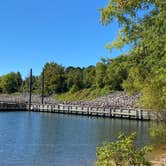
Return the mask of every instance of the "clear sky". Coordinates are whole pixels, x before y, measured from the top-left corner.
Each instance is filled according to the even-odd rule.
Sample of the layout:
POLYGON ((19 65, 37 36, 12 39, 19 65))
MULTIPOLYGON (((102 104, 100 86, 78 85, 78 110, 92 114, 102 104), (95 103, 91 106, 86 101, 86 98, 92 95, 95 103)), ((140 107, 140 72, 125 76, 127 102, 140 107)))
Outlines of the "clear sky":
POLYGON ((12 71, 20 71, 23 77, 27 76, 30 68, 32 68, 35 75, 40 74, 42 68, 46 62, 54 61, 66 67, 69 66, 75 66, 86 67, 90 65, 95 65, 99 61, 101 57, 107 57, 112 58, 124 52, 126 50, 116 51, 115 50, 110 54, 105 48, 105 44, 115 38, 119 26, 115 23, 110 26, 106 27, 99 23, 100 15, 98 9, 105 6, 108 2, 108 0, 5 0, 0 2, 0 75, 8 73, 12 71))

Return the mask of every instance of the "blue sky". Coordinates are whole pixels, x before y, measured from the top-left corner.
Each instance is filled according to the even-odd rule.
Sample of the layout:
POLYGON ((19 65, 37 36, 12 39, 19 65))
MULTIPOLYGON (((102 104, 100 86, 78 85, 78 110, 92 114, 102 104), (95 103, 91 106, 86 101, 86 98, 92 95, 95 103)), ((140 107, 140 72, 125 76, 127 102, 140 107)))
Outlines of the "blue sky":
POLYGON ((27 76, 30 68, 32 68, 35 75, 40 74, 42 68, 46 62, 54 61, 66 67, 69 66, 76 66, 85 67, 90 65, 94 65, 99 61, 101 57, 107 57, 112 58, 124 52, 126 50, 116 51, 115 50, 110 54, 105 48, 105 44, 115 38, 119 26, 115 23, 110 26, 106 27, 99 23, 100 15, 98 9, 105 6, 108 2, 108 0, 46 0, 6 0, 0 2, 0 75, 8 73, 12 71, 20 71, 23 77, 27 76))

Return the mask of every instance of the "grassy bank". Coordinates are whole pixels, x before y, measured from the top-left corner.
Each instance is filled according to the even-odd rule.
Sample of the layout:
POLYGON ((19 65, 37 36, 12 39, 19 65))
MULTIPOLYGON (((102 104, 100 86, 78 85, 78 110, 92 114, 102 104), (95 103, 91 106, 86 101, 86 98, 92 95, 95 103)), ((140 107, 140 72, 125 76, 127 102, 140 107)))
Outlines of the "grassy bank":
POLYGON ((57 95, 54 97, 58 100, 63 101, 65 100, 66 101, 74 101, 87 100, 91 100, 96 98, 97 97, 106 95, 110 93, 109 89, 106 87, 107 88, 99 89, 92 89, 92 88, 80 90, 81 91, 73 92, 71 91, 57 95))

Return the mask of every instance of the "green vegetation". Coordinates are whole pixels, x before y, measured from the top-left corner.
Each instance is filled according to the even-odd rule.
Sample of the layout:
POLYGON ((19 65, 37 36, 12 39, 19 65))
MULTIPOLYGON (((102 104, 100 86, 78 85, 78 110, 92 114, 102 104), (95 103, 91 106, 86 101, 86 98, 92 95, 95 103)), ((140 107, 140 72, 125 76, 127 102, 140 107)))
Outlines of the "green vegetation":
MULTIPOLYGON (((159 140, 166 140, 166 63, 166 4, 164 0, 110 0, 107 6, 101 9, 101 22, 106 26, 115 21, 119 22, 120 29, 115 41, 106 45, 106 48, 110 50, 114 48, 119 49, 128 44, 131 48, 130 51, 125 54, 113 59, 103 59, 94 66, 90 66, 86 68, 72 67, 71 66, 66 68, 54 62, 46 63, 41 73, 44 72, 45 78, 45 95, 56 95, 57 98, 61 100, 74 100, 91 99, 108 93, 112 91, 117 91, 124 90, 131 94, 140 93, 142 96, 138 104, 141 107, 149 109, 152 111, 158 112, 159 118, 158 117, 159 123, 151 129, 151 134, 156 142, 161 142, 159 140)), ((28 92, 28 83, 29 77, 22 81, 20 73, 10 73, 0 77, 0 93, 28 92)), ((33 93, 40 93, 41 89, 41 75, 33 77, 33 93)))
POLYGON ((12 72, 10 73, 5 75, 1 77, 0 78, 0 92, 6 93, 10 93, 8 94, 12 93, 19 92, 22 84, 22 80, 21 75, 18 71, 17 73, 12 72))
MULTIPOLYGON (((123 47, 124 45, 129 44, 133 46, 129 52, 127 56, 134 57, 131 59, 135 61, 135 65, 131 64, 128 68, 125 68, 126 72, 126 79, 122 78, 122 86, 129 94, 141 93, 142 96, 138 104, 139 106, 150 109, 158 113, 158 121, 159 123, 151 127, 150 133, 152 137, 155 144, 166 144, 166 75, 166 3, 162 0, 110 0, 108 4, 105 8, 101 9, 101 22, 105 25, 111 24, 114 20, 118 21, 121 28, 119 32, 115 41, 105 46, 109 49, 116 48, 118 49, 123 47)), ((97 165, 105 166, 110 165, 148 165, 151 164, 147 162, 143 156, 146 154, 140 151, 136 151, 132 144, 133 140, 133 135, 127 138, 124 135, 119 137, 119 140, 115 143, 110 143, 106 144, 98 149, 97 154, 97 165)))
POLYGON ((123 86, 125 90, 132 94, 138 92, 143 95, 141 102, 144 106, 144 107, 152 109, 159 110, 165 109, 166 103, 166 18, 166 4, 161 0, 127 0, 110 0, 109 4, 105 8, 101 9, 101 20, 104 25, 108 25, 110 23, 115 19, 119 22, 121 28, 119 31, 117 39, 112 43, 107 45, 107 48, 112 49, 113 47, 120 48, 127 44, 132 44, 133 47, 128 54, 135 59, 135 65, 129 68, 128 72, 128 76, 127 80, 123 80, 123 86))
POLYGON ((94 99, 99 96, 103 96, 108 94, 109 92, 108 87, 104 87, 106 88, 98 89, 97 88, 95 89, 91 88, 80 90, 76 92, 68 91, 70 92, 63 93, 55 96, 56 99, 63 101, 65 100, 66 101, 75 101, 86 100, 90 100, 94 99))
MULTIPOLYGON (((86 68, 72 67, 71 66, 66 68, 54 62, 46 63, 43 70, 39 76, 33 76, 32 81, 33 79, 33 93, 37 94, 41 94, 41 78, 43 71, 45 78, 44 84, 45 82, 45 89, 44 91, 45 95, 56 95, 58 99, 76 100, 85 99, 91 99, 103 95, 107 94, 110 92, 123 90, 122 82, 127 79, 129 69, 135 65, 134 58, 131 56, 125 55, 118 57, 114 59, 103 59, 94 66, 90 66, 86 68)), ((0 77, 0 93, 2 93, 28 92, 29 82, 29 76, 23 80, 21 78, 21 83, 18 84, 18 88, 12 91, 8 88, 10 87, 14 89, 15 85, 11 83, 9 87, 4 88, 4 84, 6 75, 0 77)))
POLYGON ((95 165, 98 166, 141 166, 141 165, 145 166, 149 166, 150 164, 150 162, 145 159, 145 155, 152 150, 152 147, 150 146, 146 146, 139 150, 135 147, 134 142, 133 142, 136 136, 136 133, 133 133, 129 136, 127 136, 123 134, 119 135, 118 139, 116 142, 104 143, 103 146, 102 146, 97 149, 97 160, 95 165))
MULTIPOLYGON (((105 8, 101 9, 101 21, 105 26, 113 22, 113 20, 117 20, 120 26, 120 29, 116 40, 110 44, 107 44, 107 48, 111 50, 113 48, 122 48, 124 45, 129 44, 133 46, 127 56, 132 56, 135 61, 135 65, 130 67, 127 71, 128 71, 128 75, 126 80, 123 80, 123 88, 131 94, 138 93, 142 94, 139 104, 142 107, 150 109, 158 112, 160 118, 159 120, 163 122, 158 126, 160 131, 162 124, 162 131, 166 130, 166 3, 162 0, 122 0, 110 0, 108 4, 105 8)), ((153 128, 155 133, 160 135, 160 139, 162 135, 165 140, 165 134, 161 134, 156 128, 153 128)), ((155 136, 154 132, 152 135, 155 136)))
POLYGON ((150 134, 152 138, 153 142, 159 146, 160 144, 160 146, 163 145, 165 146, 166 144, 166 138, 165 140, 166 136, 166 132, 165 125, 161 124, 156 124, 158 125, 155 125, 152 127, 151 128, 150 134))

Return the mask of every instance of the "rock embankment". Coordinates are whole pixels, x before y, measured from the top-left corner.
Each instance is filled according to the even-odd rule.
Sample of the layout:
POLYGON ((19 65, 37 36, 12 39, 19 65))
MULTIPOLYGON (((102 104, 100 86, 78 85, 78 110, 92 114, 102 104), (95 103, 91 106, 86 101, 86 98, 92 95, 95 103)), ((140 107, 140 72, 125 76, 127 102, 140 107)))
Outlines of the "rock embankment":
MULTIPOLYGON (((0 94, 0 102, 7 102, 22 103, 28 103, 29 99, 29 95, 27 92, 26 94, 22 94, 16 95, 18 94, 12 95, 4 94, 0 94)), ((58 104, 58 100, 57 102, 54 98, 50 97, 44 97, 44 102, 47 103, 51 104, 55 103, 53 104, 58 104)), ((32 95, 32 103, 41 103, 41 99, 42 100, 40 95, 32 95)))
POLYGON ((123 92, 115 92, 117 93, 113 93, 106 96, 99 97, 91 101, 82 101, 81 100, 80 105, 100 107, 120 107, 131 108, 135 107, 135 105, 138 100, 140 96, 141 95, 137 95, 131 96, 127 95, 127 93, 123 92))
MULTIPOLYGON (((99 97, 93 100, 89 101, 58 101, 56 100, 52 97, 45 97, 44 99, 44 103, 47 104, 63 104, 78 105, 86 107, 106 107, 104 108, 111 107, 118 107, 131 108, 135 107, 135 105, 138 100, 140 96, 141 95, 137 95, 131 96, 127 95, 127 93, 123 92, 117 92, 105 96, 99 97)), ((11 95, 1 94, 0 97, 0 102, 10 102, 27 103, 29 99, 29 98, 28 94, 15 95, 11 95)), ((32 103, 41 103, 41 96, 39 95, 32 95, 32 103)))

